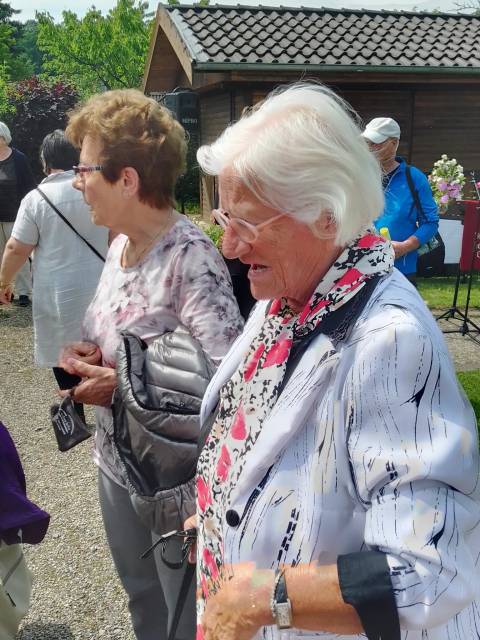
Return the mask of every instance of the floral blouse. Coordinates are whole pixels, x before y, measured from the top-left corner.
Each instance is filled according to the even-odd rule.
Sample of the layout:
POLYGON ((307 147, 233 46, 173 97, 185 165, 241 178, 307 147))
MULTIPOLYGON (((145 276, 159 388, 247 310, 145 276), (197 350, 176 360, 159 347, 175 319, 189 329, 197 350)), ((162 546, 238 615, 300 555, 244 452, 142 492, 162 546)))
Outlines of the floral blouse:
MULTIPOLYGON (((198 227, 183 216, 152 248, 137 265, 129 268, 121 268, 121 256, 126 240, 124 235, 117 236, 111 245, 103 272, 94 297, 86 313, 83 328, 84 339, 96 343, 101 348, 104 366, 116 367, 116 352, 122 331, 128 331, 148 341, 181 325, 185 326, 201 344, 207 354, 218 364, 243 328, 243 322, 233 293, 230 279, 225 263, 213 244, 198 227)), ((125 486, 125 482, 112 442, 113 428, 111 410, 97 407, 97 432, 94 460, 110 478, 125 486)))

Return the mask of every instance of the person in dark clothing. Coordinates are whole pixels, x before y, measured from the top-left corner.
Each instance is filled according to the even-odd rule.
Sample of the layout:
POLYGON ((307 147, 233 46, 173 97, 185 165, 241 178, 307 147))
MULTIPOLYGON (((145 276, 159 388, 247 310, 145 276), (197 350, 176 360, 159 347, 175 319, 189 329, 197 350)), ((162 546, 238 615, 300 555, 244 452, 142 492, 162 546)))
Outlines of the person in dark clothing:
POLYGON ((22 544, 38 544, 43 540, 48 528, 50 516, 27 498, 24 472, 14 443, 6 427, 0 421, 0 639, 5 640, 14 640, 21 620, 27 612, 30 599, 31 577, 23 556, 22 544))
MULTIPOLYGON (((11 136, 9 128, 4 123, 0 121, 0 263, 7 242, 10 237, 19 207, 21 201, 27 193, 36 187, 36 183, 27 159, 25 155, 16 149, 9 146, 11 142, 11 136)), ((31 283, 30 265, 28 260, 16 276, 15 287, 19 305, 26 306, 30 303, 31 283)), ((4 286, 10 283, 0 283, 0 289, 4 286)))

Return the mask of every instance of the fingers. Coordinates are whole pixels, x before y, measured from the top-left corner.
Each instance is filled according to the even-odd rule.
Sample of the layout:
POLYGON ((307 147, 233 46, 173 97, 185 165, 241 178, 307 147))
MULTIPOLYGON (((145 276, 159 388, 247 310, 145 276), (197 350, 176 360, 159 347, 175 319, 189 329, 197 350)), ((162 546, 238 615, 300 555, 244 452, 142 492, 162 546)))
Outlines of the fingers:
POLYGON ((66 365, 68 372, 74 375, 77 375, 82 378, 95 378, 100 377, 103 373, 105 368, 90 364, 84 361, 75 358, 69 357, 66 361, 66 365))
POLYGON ((190 529, 193 528, 197 529, 197 516, 198 515, 194 514, 193 515, 186 519, 184 523, 184 530, 190 529))
POLYGON ((95 365, 100 364, 102 357, 101 351, 99 347, 93 343, 84 341, 85 342, 76 342, 67 344, 61 349, 59 357, 59 366, 68 371, 68 359, 71 358, 83 361, 95 365))

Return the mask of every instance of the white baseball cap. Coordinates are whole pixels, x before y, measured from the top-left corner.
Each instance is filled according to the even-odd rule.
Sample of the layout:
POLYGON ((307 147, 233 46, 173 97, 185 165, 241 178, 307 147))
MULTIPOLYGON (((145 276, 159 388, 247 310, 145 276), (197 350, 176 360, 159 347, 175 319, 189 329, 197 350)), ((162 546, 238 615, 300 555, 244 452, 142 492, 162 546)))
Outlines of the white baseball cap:
POLYGON ((366 126, 362 134, 363 137, 376 144, 379 144, 390 138, 394 138, 399 139, 401 131, 398 123, 394 119, 387 117, 379 117, 371 120, 366 126))

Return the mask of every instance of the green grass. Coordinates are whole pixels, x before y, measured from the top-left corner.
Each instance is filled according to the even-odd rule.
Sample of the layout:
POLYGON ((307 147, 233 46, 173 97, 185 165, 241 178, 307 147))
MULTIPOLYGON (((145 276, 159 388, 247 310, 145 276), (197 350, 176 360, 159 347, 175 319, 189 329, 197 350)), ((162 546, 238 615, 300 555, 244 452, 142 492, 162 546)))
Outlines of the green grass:
MULTIPOLYGON (((452 305, 455 286, 456 276, 448 277, 418 278, 418 288, 427 305, 431 308, 447 308, 452 305)), ((470 308, 480 308, 480 274, 474 274, 471 291, 470 308)), ((460 282, 459 293, 457 306, 461 307, 465 305, 467 290, 467 282, 460 282)))
POLYGON ((480 425, 480 370, 473 371, 463 372, 456 373, 472 405, 475 412, 478 424, 480 425))

